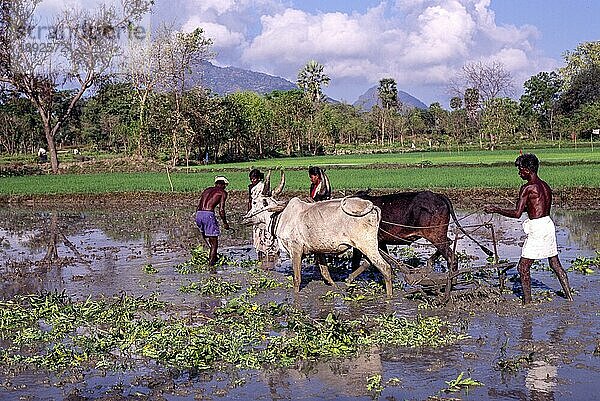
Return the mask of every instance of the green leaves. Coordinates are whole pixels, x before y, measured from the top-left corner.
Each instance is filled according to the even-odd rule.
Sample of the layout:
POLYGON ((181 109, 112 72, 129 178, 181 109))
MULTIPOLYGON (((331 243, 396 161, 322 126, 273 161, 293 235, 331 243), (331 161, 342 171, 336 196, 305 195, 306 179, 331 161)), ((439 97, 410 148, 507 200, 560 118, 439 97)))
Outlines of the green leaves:
POLYGON ((464 377, 464 372, 461 372, 456 379, 449 381, 444 382, 449 386, 443 391, 448 392, 457 392, 465 388, 468 390, 469 387, 478 386, 484 386, 484 384, 480 382, 473 379, 464 377))
POLYGON ((600 251, 596 251, 596 257, 592 259, 593 258, 582 257, 578 257, 570 263, 571 265, 568 271, 577 272, 583 274, 592 274, 595 272, 594 268, 598 268, 600 265, 600 251))

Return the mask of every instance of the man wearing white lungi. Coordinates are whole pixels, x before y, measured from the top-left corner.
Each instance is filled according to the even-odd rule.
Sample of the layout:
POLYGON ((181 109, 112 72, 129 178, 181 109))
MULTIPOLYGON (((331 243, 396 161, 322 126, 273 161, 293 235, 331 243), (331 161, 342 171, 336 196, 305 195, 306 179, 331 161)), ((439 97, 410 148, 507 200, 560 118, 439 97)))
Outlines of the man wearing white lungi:
POLYGON ((520 177, 527 182, 520 189, 518 202, 515 209, 503 209, 496 206, 486 206, 485 211, 489 213, 498 213, 507 217, 519 218, 523 212, 527 211, 528 217, 523 223, 523 229, 527 236, 523 246, 520 260, 517 268, 520 275, 523 292, 523 303, 527 304, 532 301, 530 268, 535 259, 548 258, 549 264, 560 282, 564 296, 572 302, 572 297, 567 275, 560 262, 557 249, 555 227, 550 215, 552 199, 552 191, 548 184, 537 176, 539 161, 535 154, 523 154, 518 157, 515 162, 520 177))
MULTIPOLYGON (((253 241, 259 261, 264 262, 272 262, 279 256, 279 248, 277 240, 271 233, 269 229, 263 224, 255 224, 253 227, 253 241)), ((250 184, 248 187, 249 191, 248 206, 248 210, 250 210, 252 206, 252 202, 258 198, 263 192, 265 183, 264 182, 264 175, 259 169, 252 169, 249 174, 250 184)))

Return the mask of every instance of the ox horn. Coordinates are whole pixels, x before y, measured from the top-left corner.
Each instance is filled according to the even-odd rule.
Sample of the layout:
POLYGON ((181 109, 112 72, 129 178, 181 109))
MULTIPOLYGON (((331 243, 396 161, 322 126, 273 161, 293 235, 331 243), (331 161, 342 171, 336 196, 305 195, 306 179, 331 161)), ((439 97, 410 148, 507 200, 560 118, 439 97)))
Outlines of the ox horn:
POLYGON ((281 178, 280 182, 278 186, 273 192, 273 196, 278 196, 282 193, 285 186, 285 174, 283 170, 281 170, 281 178))
POLYGON ((263 196, 271 196, 270 182, 271 170, 269 170, 264 180, 264 185, 262 193, 263 196))

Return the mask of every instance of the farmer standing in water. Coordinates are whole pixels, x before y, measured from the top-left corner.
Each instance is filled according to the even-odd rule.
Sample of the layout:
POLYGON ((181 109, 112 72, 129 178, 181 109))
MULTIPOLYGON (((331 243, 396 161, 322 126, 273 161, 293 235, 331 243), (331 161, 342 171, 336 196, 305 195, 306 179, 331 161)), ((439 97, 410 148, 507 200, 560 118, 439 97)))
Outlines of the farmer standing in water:
POLYGON ((527 236, 525 241, 517 268, 521 279, 523 294, 523 303, 528 304, 532 301, 530 268, 534 260, 548 258, 549 264, 560 282, 565 298, 573 301, 567 275, 560 262, 557 249, 555 227, 550 215, 552 199, 552 191, 548 184, 537 176, 539 161, 535 154, 522 154, 515 161, 519 176, 527 182, 521 186, 516 207, 512 209, 505 209, 489 205, 484 208, 487 213, 497 213, 507 217, 518 218, 526 211, 529 217, 523 223, 523 228, 527 236))
POLYGON ((217 176, 213 187, 206 188, 202 193, 197 207, 196 218, 196 223, 203 236, 208 242, 210 246, 209 266, 214 266, 217 259, 218 237, 220 234, 220 228, 214 211, 217 206, 219 207, 219 214, 223 222, 223 226, 226 230, 230 228, 226 218, 226 211, 225 204, 227 197, 227 193, 225 189, 229 182, 225 176, 217 176))

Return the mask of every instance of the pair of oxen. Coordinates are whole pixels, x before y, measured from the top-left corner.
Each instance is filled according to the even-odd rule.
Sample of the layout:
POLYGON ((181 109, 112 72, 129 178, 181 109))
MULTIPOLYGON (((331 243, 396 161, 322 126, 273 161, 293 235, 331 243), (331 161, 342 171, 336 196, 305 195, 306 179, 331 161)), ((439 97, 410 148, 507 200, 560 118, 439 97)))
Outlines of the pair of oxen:
MULTIPOLYGON (((464 234, 470 237, 459 224, 450 201, 446 196, 427 191, 394 193, 380 196, 371 196, 365 193, 338 199, 308 203, 295 196, 287 202, 278 200, 285 186, 285 173, 281 171, 281 182, 275 190, 271 191, 269 171, 266 177, 263 193, 252 201, 251 208, 243 218, 244 224, 265 224, 289 255, 292 260, 294 289, 296 293, 300 290, 302 257, 307 254, 337 254, 354 247, 353 270, 346 282, 350 282, 368 267, 369 263, 358 264, 363 256, 380 271, 384 279, 387 296, 392 297, 392 268, 384 256, 387 256, 387 245, 409 244, 420 238, 425 238, 437 249, 428 261, 429 266, 440 256, 444 257, 450 270, 456 271, 458 266, 448 235, 448 228, 451 216, 464 234)), ((324 281, 335 286, 323 258, 316 258, 324 281)))

